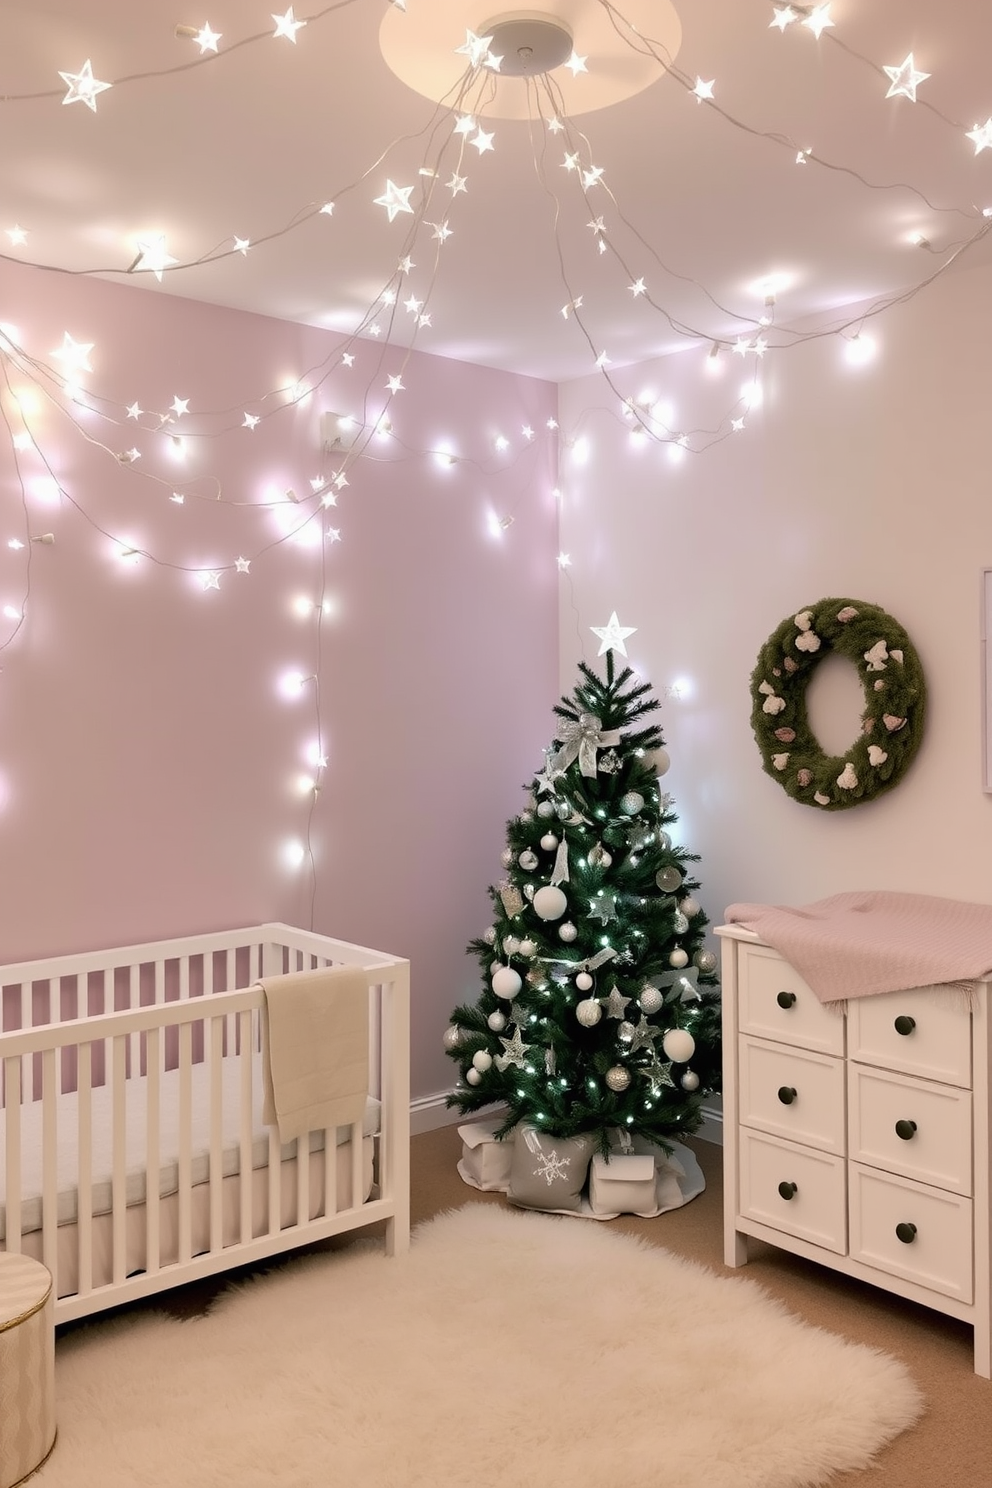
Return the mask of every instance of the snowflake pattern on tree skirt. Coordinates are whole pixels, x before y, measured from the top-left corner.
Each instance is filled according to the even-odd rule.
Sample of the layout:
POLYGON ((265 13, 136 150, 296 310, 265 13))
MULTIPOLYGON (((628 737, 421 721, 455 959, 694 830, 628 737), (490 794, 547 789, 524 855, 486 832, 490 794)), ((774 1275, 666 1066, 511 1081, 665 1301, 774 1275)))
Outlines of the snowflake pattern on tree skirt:
POLYGON ((552 1149, 549 1153, 540 1155, 538 1159, 539 1166, 533 1170, 533 1175, 538 1178, 543 1177, 550 1188, 557 1181, 567 1182, 568 1176, 565 1170, 571 1163, 571 1157, 559 1157, 556 1149, 552 1149))

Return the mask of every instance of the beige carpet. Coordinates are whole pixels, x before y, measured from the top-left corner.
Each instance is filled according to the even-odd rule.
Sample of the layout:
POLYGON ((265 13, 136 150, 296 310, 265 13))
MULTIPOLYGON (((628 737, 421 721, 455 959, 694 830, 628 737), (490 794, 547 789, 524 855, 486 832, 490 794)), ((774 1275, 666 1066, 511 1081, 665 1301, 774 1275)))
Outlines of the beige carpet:
POLYGON ((460 1481, 473 1488, 814 1488, 835 1470, 860 1467, 919 1413, 919 1395, 903 1366, 881 1353, 803 1324, 746 1279, 722 1278, 610 1227, 472 1203, 418 1226, 410 1256, 389 1260, 365 1241, 334 1253, 312 1255, 220 1296, 210 1313, 185 1322, 145 1312, 70 1330, 59 1341, 57 1364, 59 1442, 37 1488, 142 1488, 180 1482, 187 1488, 271 1488, 422 1488, 460 1481))

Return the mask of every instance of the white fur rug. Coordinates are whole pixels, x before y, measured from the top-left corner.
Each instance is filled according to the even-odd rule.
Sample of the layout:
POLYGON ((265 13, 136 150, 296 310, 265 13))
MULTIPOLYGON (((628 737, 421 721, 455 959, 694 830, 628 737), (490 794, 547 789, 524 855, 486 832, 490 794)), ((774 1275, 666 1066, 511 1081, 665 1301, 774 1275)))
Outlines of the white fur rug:
POLYGON ((494 1488, 810 1488, 828 1481, 833 1471, 858 1468, 921 1413, 920 1396, 901 1365, 887 1356, 802 1324, 748 1280, 718 1276, 626 1235, 543 1215, 472 1203, 419 1227, 409 1256, 389 1259, 366 1241, 333 1254, 309 1257, 224 1294, 207 1316, 180 1323, 158 1314, 95 1322, 60 1339, 55 1362, 59 1437, 53 1456, 34 1481, 41 1488, 274 1488, 437 1488, 446 1484, 494 1488))

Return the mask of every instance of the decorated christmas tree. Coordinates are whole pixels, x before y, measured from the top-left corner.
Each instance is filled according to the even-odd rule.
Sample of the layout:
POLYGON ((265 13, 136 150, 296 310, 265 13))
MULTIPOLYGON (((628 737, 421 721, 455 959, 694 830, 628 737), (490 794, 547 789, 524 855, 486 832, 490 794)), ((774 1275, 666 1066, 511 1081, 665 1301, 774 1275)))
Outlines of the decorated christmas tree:
POLYGON ((498 1138, 524 1123, 558 1139, 589 1133, 605 1154, 619 1131, 661 1145, 700 1126, 702 1098, 717 1087, 719 1078, 719 1001, 715 954, 703 944, 706 924, 691 866, 699 859, 674 842, 670 829, 678 819, 658 780, 669 764, 660 727, 644 720, 659 707, 648 684, 637 681, 628 665, 616 674, 613 653, 619 626, 615 616, 604 630, 605 680, 583 662, 573 697, 556 704, 557 734, 517 816, 508 821, 503 880, 490 888, 494 923, 468 947, 480 960, 484 986, 477 1004, 456 1007, 444 1039, 446 1051, 459 1065, 460 1079, 448 1103, 467 1115, 493 1105, 506 1106, 498 1138))

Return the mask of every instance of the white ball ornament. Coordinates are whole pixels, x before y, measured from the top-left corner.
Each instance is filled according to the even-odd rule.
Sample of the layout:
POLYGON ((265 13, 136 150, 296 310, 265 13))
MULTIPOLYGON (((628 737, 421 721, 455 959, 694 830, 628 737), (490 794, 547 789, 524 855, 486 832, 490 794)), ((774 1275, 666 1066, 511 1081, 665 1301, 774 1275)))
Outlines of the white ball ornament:
POLYGON ((613 1092, 620 1093, 627 1089, 631 1082, 631 1074, 624 1066, 614 1066, 607 1070, 605 1077, 607 1085, 613 1092))
POLYGON ((691 1034, 686 1030, 679 1028, 675 1028, 668 1031, 663 1037, 662 1044, 666 1056, 675 1063, 687 1063, 691 1058, 695 1050, 695 1042, 691 1034))
POLYGON ((506 1027, 507 1020, 505 1015, 500 1010, 495 1010, 488 1016, 487 1023, 489 1028, 493 1031, 499 1033, 506 1027))
POLYGON ((500 966, 492 975, 492 989, 497 996, 506 1000, 512 999, 519 992, 522 985, 522 980, 520 976, 512 967, 500 966))
POLYGON ((539 861, 535 853, 531 849, 526 849, 518 855, 518 862, 521 868, 528 872, 533 871, 537 866, 539 861))
POLYGON ((477 1050, 472 1057, 472 1063, 475 1069, 483 1073, 487 1071, 492 1065, 493 1061, 492 1055, 486 1050, 477 1050))
POLYGON ((563 941, 568 943, 573 942, 577 938, 578 932, 576 926, 570 922, 566 921, 559 926, 558 932, 559 938, 563 941))
POLYGON ((683 1075, 680 1082, 683 1089, 689 1092, 693 1092, 699 1088, 700 1082, 699 1076, 693 1070, 686 1070, 683 1075))
POLYGON ((695 955, 693 959, 696 966, 699 970, 705 973, 711 973, 716 969, 717 963, 717 958, 715 953, 709 950, 700 950, 695 955))
POLYGON ((644 798, 639 792, 631 791, 624 794, 621 799, 620 804, 621 809, 625 814, 632 815, 636 815, 644 806, 644 798))
POLYGON ((587 972, 583 971, 576 976, 575 983, 577 988, 581 991, 587 991, 592 988, 594 980, 592 976, 587 972))
POLYGON ((482 1076, 479 1070, 472 1065, 465 1071, 465 1078, 468 1084, 475 1086, 481 1084, 482 1076))
POLYGON ((565 912, 567 908, 567 898, 560 888, 548 885, 538 889, 533 895, 533 906, 535 911, 541 919, 549 921, 559 919, 565 912))
POLYGON ((664 1000, 662 994, 658 988, 650 985, 644 987, 638 997, 638 1004, 644 1013, 649 1014, 659 1011, 662 1006, 664 1000))
POLYGON ((455 1025, 451 1025, 445 1031, 443 1038, 443 1046, 446 1051, 454 1051, 460 1046, 461 1038, 461 1029, 455 1025))
POLYGON ((506 955, 511 956, 517 953, 519 950, 520 943, 518 938, 511 935, 503 939, 503 948, 506 955))
POLYGON ((537 813, 543 820, 555 816, 555 806, 551 801, 543 800, 537 805, 537 813))
POLYGON ((689 958, 684 949, 677 947, 669 954, 669 964, 674 968, 679 969, 685 967, 688 963, 689 958))
POLYGON ((656 873, 656 884, 663 892, 674 893, 682 884, 682 875, 674 865, 667 865, 656 873))
POLYGON ((495 943, 497 933, 495 926, 489 926, 483 933, 483 939, 487 944, 492 945, 495 943))
POLYGON ((521 940, 519 944, 519 954, 525 957, 531 957, 535 955, 537 948, 536 943, 528 937, 521 940))
POLYGON ((657 839, 658 845, 661 851, 668 851, 672 846, 671 838, 668 833, 662 830, 658 832, 657 839))
POLYGON ((690 895, 688 895, 680 901, 679 906, 680 911, 688 918, 692 918, 700 912, 700 906, 697 900, 690 895))
POLYGON ((650 762, 659 776, 663 776, 669 769, 671 764, 670 757, 664 748, 658 748, 649 756, 650 762))
POLYGON ((553 833, 549 832, 543 835, 540 841, 541 848, 546 851, 551 852, 555 850, 558 846, 558 839, 553 833))
POLYGON ((584 1000, 577 1004, 575 1012, 578 1021, 583 1027, 592 1028, 602 1019, 602 1008, 598 1001, 590 998, 584 1000))

